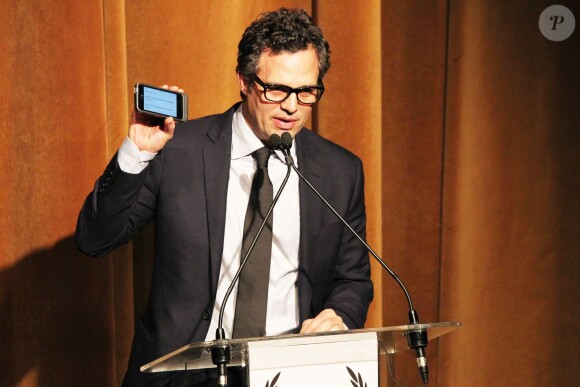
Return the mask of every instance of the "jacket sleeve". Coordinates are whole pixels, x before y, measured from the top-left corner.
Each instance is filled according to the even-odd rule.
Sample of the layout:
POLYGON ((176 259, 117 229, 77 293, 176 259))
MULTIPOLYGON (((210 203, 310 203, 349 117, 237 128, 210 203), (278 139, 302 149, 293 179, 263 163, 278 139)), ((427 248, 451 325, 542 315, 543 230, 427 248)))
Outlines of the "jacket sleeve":
MULTIPOLYGON (((330 308, 340 315, 347 326, 352 329, 364 327, 369 306, 373 298, 373 285, 370 278, 370 269, 369 254, 364 246, 344 224, 343 227, 329 289, 323 303, 323 309, 330 308)), ((364 176, 361 162, 358 157, 346 211, 344 218, 354 231, 366 240, 366 220, 364 190, 364 176)))
POLYGON ((153 219, 155 208, 156 173, 160 168, 162 157, 161 152, 140 174, 131 174, 123 172, 118 165, 116 154, 107 166, 104 172, 96 181, 93 190, 86 198, 78 218, 75 236, 75 242, 80 251, 91 256, 102 256, 129 241, 135 234, 139 230, 153 219))

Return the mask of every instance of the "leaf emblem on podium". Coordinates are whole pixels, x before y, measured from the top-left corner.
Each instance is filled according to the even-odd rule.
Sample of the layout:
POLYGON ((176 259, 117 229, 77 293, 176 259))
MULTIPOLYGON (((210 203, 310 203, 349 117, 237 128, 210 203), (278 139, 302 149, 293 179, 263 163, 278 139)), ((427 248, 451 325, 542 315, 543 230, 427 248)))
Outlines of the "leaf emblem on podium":
POLYGON ((276 383, 281 373, 282 372, 278 372, 272 380, 271 382, 269 381, 268 380, 265 386, 266 387, 276 387, 276 383))
POLYGON ((351 383, 354 387, 368 387, 367 383, 364 383, 364 382, 360 373, 356 374, 355 373, 352 369, 347 366, 347 370, 352 378, 351 383))

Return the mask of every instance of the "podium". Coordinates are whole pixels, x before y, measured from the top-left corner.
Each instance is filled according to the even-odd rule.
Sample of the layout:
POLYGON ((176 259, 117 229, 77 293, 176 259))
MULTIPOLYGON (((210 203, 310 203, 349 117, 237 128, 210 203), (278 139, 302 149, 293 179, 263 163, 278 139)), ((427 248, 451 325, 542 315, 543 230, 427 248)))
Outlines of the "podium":
POLYGON ((412 332, 426 332, 430 340, 459 328, 462 324, 458 322, 442 322, 367 329, 362 329, 306 334, 296 334, 240 339, 206 341, 189 344, 141 367, 141 372, 189 371, 215 368, 211 355, 211 350, 216 347, 229 347, 231 359, 227 367, 240 366, 245 370, 249 386, 268 387, 310 385, 340 387, 364 386, 379 387, 379 355, 393 356, 398 352, 408 349, 407 335, 412 332))

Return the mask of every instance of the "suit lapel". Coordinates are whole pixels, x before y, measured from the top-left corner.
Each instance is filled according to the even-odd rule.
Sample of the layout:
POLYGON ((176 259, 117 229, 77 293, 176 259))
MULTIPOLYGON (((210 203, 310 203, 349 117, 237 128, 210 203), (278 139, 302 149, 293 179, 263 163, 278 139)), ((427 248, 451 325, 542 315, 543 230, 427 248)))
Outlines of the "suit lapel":
MULTIPOLYGON (((300 322, 309 317, 312 288, 314 277, 314 265, 318 236, 320 228, 323 203, 301 179, 299 183, 300 205, 300 235, 298 284, 299 294, 299 304, 300 322)), ((318 149, 309 139, 310 133, 304 128, 296 138, 299 170, 310 183, 320 192, 323 186, 323 167, 317 159, 318 149)))
MULTIPOLYGON (((232 134, 231 130, 233 113, 238 106, 235 106, 222 116, 216 125, 208 130, 209 141, 203 148, 204 175, 206 202, 209 225, 209 235, 212 277, 212 296, 217 292, 217 287, 224 243, 227 194, 231 156, 232 134)), ((300 233, 298 285, 299 293, 299 312, 301 321, 309 317, 314 273, 314 265, 318 236, 321 224, 323 205, 321 201, 301 179, 299 183, 300 207, 300 233)), ((307 129, 303 129, 296 138, 299 170, 320 193, 324 184, 323 173, 324 167, 317 159, 318 149, 309 138, 312 134, 307 129)))
POLYGON ((209 234, 212 286, 212 298, 216 292, 224 243, 225 223, 230 162, 231 162, 232 122, 233 113, 237 106, 234 107, 221 116, 217 124, 208 131, 209 142, 203 148, 205 195, 209 226, 209 234))

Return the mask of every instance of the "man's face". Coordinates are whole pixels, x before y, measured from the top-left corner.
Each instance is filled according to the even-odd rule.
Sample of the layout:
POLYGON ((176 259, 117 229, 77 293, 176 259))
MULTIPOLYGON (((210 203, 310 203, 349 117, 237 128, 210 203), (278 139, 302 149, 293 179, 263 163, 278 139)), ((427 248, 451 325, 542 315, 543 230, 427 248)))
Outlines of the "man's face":
MULTIPOLYGON (((241 90, 247 97, 243 104, 243 116, 250 127, 257 137, 264 141, 268 141, 271 135, 275 133, 279 135, 287 131, 294 137, 302 129, 311 114, 312 106, 303 104, 299 102, 295 93, 290 94, 287 99, 282 102, 271 102, 265 99, 263 89, 258 83, 254 82, 252 86, 248 87, 247 82, 238 74, 241 90)), ((263 52, 259 60, 257 76, 266 84, 284 85, 293 88, 308 86, 316 86, 318 79, 318 59, 314 48, 292 53, 285 52, 278 54, 273 54, 269 52, 263 52)))

